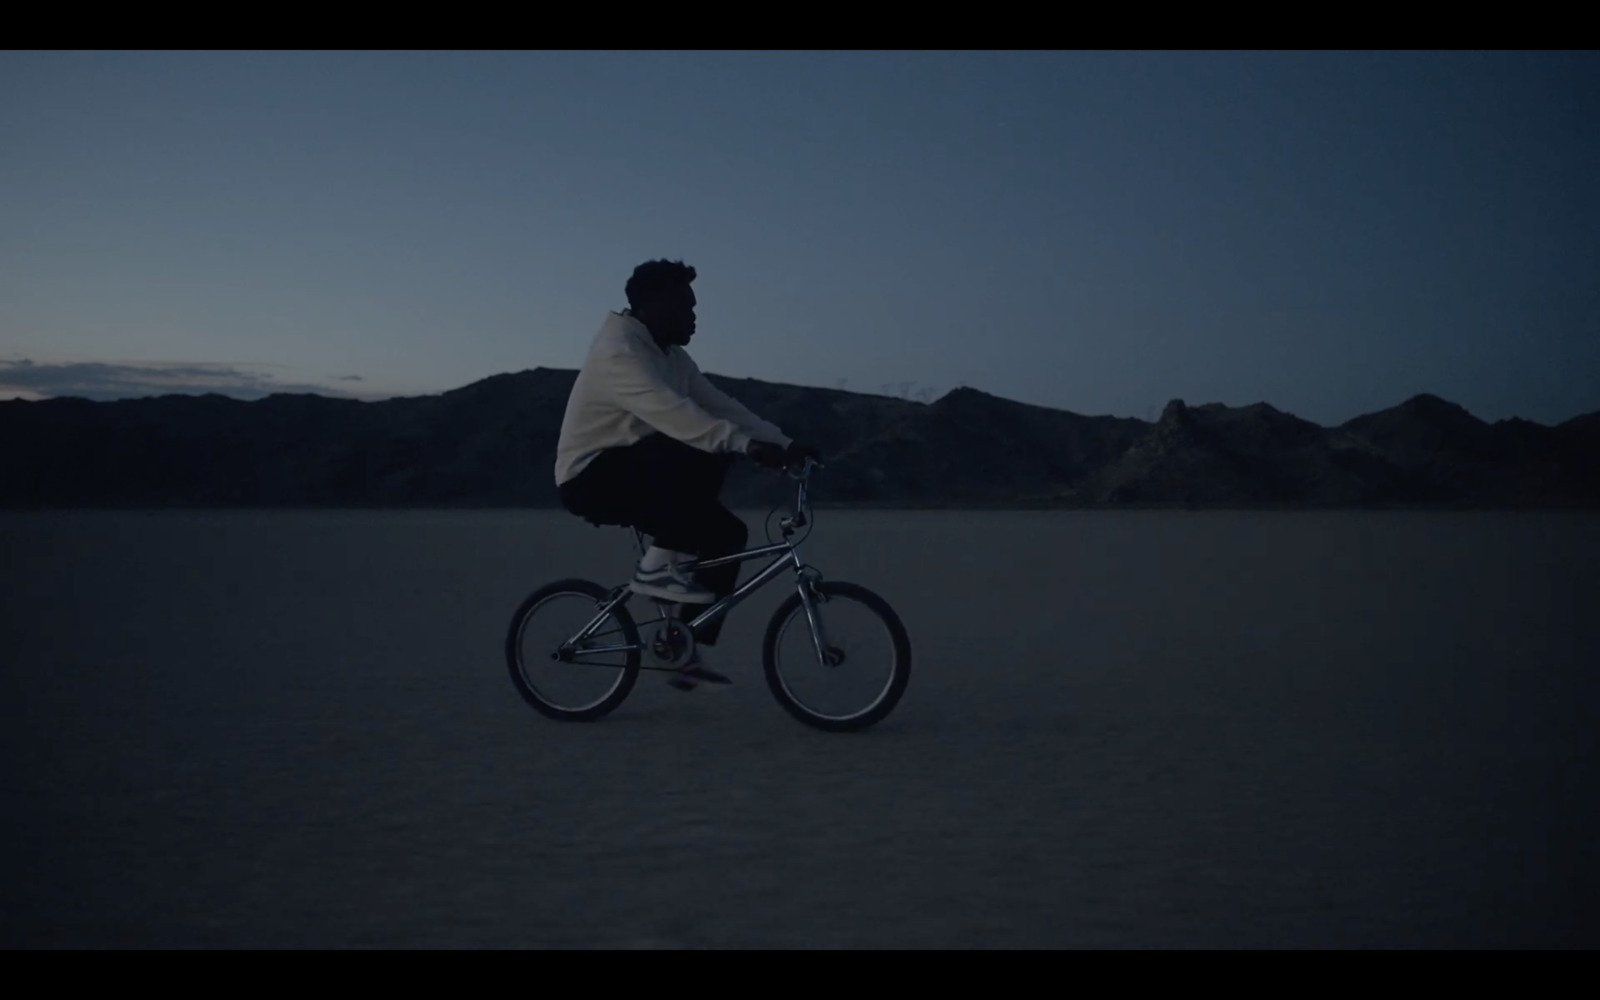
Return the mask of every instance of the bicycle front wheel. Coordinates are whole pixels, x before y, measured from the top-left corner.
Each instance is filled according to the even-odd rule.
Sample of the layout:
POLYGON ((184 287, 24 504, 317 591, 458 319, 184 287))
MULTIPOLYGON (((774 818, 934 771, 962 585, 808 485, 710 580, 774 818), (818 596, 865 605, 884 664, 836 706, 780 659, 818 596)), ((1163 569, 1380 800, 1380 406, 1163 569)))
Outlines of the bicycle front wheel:
POLYGON ((616 605, 588 638, 571 648, 567 644, 598 614, 610 596, 602 586, 585 580, 567 579, 548 584, 527 597, 514 614, 506 639, 506 660, 514 686, 531 706, 549 718, 565 721, 593 721, 611 712, 628 696, 637 681, 641 660, 639 632, 624 603, 616 605))
POLYGON ((816 632, 797 593, 779 606, 769 623, 763 644, 764 670, 769 687, 779 704, 799 721, 819 729, 838 732, 860 730, 878 723, 897 706, 909 682, 912 652, 907 631, 889 604, 870 590, 848 582, 820 581, 813 587, 822 600, 815 603, 816 632))

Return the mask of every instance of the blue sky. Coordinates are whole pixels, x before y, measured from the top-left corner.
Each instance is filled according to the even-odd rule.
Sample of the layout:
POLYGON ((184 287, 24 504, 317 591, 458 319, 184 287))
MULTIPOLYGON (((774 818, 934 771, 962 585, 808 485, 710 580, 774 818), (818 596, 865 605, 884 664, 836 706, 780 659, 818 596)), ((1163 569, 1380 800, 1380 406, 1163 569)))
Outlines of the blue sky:
POLYGON ((0 379, 10 394, 125 395, 218 388, 247 398, 274 389, 381 395, 442 392, 500 372, 575 366, 635 263, 660 256, 695 264, 702 326, 691 352, 707 372, 811 385, 940 392, 962 383, 1017 400, 1086 413, 1150 417, 1170 398, 1241 405, 1262 401, 1327 425, 1431 391, 1491 420, 1518 415, 1550 424, 1600 407, 1600 139, 1600 60, 1592 53, 1194 53, 8 52, 0 58, 0 379))

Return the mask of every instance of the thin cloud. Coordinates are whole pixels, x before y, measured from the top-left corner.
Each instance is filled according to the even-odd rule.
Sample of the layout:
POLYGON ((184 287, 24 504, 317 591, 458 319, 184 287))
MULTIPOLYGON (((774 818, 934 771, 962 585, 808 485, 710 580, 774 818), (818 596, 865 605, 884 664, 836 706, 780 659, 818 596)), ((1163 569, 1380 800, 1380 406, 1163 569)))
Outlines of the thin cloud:
MULTIPOLYGON (((0 361, 0 392, 23 398, 72 397, 101 401, 179 394, 217 394, 245 400, 260 399, 275 393, 307 393, 352 398, 352 394, 321 384, 278 381, 274 376, 235 365, 197 362, 173 364, 136 364, 101 362, 36 363, 29 359, 15 361, 0 361)), ((345 376, 339 381, 361 381, 360 376, 345 376)))

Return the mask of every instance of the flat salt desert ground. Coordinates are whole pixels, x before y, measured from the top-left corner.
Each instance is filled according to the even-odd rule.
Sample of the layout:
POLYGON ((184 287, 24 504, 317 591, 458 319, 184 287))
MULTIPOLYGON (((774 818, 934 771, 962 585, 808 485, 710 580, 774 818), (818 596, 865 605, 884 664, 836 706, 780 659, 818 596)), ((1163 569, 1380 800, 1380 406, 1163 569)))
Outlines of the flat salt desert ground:
POLYGON ((761 681, 758 639, 780 587, 739 610, 712 659, 738 683, 681 695, 650 673, 613 717, 590 726, 549 723, 518 700, 500 658, 504 628, 517 600, 542 581, 570 573, 619 583, 629 569, 631 538, 551 512, 8 513, 0 516, 0 740, 5 752, 1 940, 7 947, 490 948, 1193 948, 1592 947, 1599 943, 1595 736, 1600 690, 1600 516, 1455 513, 822 512, 806 554, 829 576, 870 585, 899 609, 915 643, 915 677, 897 713, 872 732, 841 737, 806 729, 781 712, 761 681))

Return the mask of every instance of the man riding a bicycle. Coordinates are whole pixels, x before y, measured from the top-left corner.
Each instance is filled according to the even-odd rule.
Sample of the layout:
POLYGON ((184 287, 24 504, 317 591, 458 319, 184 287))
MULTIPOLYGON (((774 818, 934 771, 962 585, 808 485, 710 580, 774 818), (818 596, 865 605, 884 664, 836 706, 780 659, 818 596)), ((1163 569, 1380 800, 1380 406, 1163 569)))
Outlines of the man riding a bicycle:
MULTIPOLYGON (((749 540, 746 523, 718 500, 730 459, 740 454, 773 469, 819 455, 814 448, 794 443, 784 432, 711 384, 684 349, 696 331, 695 269, 677 261, 655 260, 637 266, 625 286, 626 310, 609 313, 592 341, 566 406, 557 449, 555 479, 566 510, 594 524, 634 526, 653 541, 637 564, 631 587, 633 592, 681 604, 710 604, 734 591, 740 568, 736 562, 693 576, 680 563, 737 553, 749 540)), ((729 684, 728 678, 708 669, 696 655, 679 674, 678 687, 693 687, 691 678, 729 684)), ((717 619, 695 634, 696 648, 714 645, 722 623, 717 619)))

